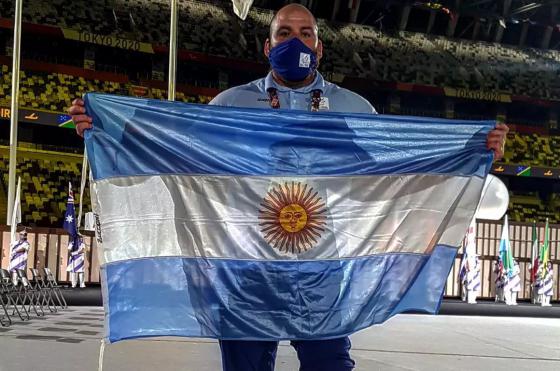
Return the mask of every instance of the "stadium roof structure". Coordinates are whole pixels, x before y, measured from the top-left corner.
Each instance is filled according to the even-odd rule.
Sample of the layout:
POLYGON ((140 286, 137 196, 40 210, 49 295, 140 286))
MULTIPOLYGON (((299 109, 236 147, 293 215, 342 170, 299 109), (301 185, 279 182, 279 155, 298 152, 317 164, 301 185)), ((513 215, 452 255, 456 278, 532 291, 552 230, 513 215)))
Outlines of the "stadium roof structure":
MULTIPOLYGON (((503 43, 547 49, 548 48, 558 49, 560 45, 560 0, 533 1, 529 0, 433 0, 429 1, 393 0, 292 0, 308 7, 319 18, 325 18, 337 22, 345 22, 370 25, 386 31, 400 31, 404 30, 484 41, 503 43)), ((279 0, 255 0, 252 6, 276 10, 287 2, 279 0)))
MULTIPOLYGON (((393 5, 397 5, 402 7, 408 5, 416 7, 422 7, 431 8, 435 10, 444 9, 448 9, 455 14, 474 15, 484 16, 494 18, 502 18, 506 20, 530 21, 532 22, 549 24, 558 21, 558 8, 560 4, 559 0, 534 1, 530 0, 434 0, 430 1, 396 0, 333 0, 329 1, 297 0, 289 2, 297 2, 316 10, 320 7, 325 6, 356 8, 365 7, 370 8, 373 6, 386 8, 393 5)), ((287 1, 279 0, 256 0, 253 6, 275 9, 283 5, 287 1)))
MULTIPOLYGON (((478 40, 534 47, 546 49, 550 48, 557 49, 560 45, 560 0, 539 1, 515 0, 457 0, 407 1, 387 0, 353 0, 349 3, 339 0, 332 0, 338 8, 337 17, 332 16, 330 20, 373 25, 385 30, 405 30, 478 40), (346 6, 353 6, 358 9, 347 11, 346 6)), ((319 10, 319 5, 315 1, 312 5, 319 10)))
MULTIPOLYGON (((486 15, 491 17, 502 18, 507 21, 528 21, 536 23, 541 23, 546 25, 558 22, 558 10, 560 1, 556 0, 543 1, 511 0, 491 1, 493 0, 465 0, 459 2, 460 4, 457 10, 459 13, 468 14, 486 15)), ((455 1, 446 1, 448 2, 455 3, 455 1)))

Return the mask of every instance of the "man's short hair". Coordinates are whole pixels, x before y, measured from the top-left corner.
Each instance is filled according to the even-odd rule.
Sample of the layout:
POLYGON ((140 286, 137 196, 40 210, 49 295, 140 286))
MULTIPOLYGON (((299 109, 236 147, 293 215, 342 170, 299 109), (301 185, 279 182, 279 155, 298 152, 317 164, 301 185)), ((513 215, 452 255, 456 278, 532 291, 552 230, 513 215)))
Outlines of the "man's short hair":
POLYGON ((272 29, 273 25, 277 18, 277 15, 284 7, 289 6, 298 6, 307 10, 308 10, 312 17, 315 30, 318 36, 318 24, 316 19, 314 15, 304 6, 300 4, 294 3, 285 6, 280 9, 274 13, 274 16, 273 16, 269 25, 269 38, 272 38, 272 29))

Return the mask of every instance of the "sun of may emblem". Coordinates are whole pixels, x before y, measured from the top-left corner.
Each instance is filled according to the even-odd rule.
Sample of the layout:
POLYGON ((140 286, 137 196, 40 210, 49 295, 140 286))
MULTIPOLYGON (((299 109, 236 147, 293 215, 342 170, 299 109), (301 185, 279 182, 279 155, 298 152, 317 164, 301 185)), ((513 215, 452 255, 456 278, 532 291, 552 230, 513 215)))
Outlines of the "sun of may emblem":
POLYGON ((268 192, 260 206, 259 215, 259 224, 263 236, 270 245, 282 252, 295 254, 304 252, 314 247, 319 240, 324 229, 326 207, 325 203, 311 187, 298 182, 291 182, 278 185, 268 192))

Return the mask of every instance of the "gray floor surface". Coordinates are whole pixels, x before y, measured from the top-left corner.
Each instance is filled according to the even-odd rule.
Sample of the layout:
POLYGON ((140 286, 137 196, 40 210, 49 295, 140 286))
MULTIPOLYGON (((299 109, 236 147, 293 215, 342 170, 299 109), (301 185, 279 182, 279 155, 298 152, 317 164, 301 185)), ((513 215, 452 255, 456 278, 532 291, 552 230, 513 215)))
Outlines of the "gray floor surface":
MULTIPOLYGON (((352 355, 356 362, 356 370, 533 370, 560 370, 560 319, 541 318, 453 316, 399 315, 382 325, 373 327, 355 334, 351 337, 353 345, 352 355)), ((0 371, 16 370, 20 371, 35 370, 48 371, 97 370, 100 344, 103 328, 103 313, 101 307, 72 307, 65 311, 25 322, 17 321, 9 328, 0 328, 0 371)), ((172 370, 221 371, 219 348, 215 341, 204 339, 154 338, 141 340, 125 341, 105 347, 103 371, 153 370, 162 371, 172 370)), ((298 370, 298 365, 296 354, 288 343, 280 343, 276 367, 277 371, 298 370)))

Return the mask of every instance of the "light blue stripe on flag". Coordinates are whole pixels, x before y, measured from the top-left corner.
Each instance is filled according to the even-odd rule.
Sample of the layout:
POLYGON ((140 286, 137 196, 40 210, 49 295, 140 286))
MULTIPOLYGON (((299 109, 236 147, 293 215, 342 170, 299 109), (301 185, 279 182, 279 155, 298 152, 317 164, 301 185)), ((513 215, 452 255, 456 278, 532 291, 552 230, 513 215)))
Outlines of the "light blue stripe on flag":
POLYGON ((107 338, 112 342, 130 338, 153 336, 177 336, 253 340, 300 340, 336 338, 384 321, 395 314, 407 311, 434 313, 439 309, 442 292, 457 249, 439 245, 432 254, 390 254, 354 259, 295 262, 276 261, 260 262, 242 260, 169 258, 139 259, 107 264, 103 269, 108 278, 106 283, 109 294, 106 306, 111 324, 108 328, 107 338))
POLYGON ((184 174, 306 176, 322 175, 333 176, 424 173, 485 176, 491 161, 491 156, 485 149, 486 136, 494 121, 471 121, 361 114, 291 112, 248 108, 238 109, 217 106, 177 104, 173 102, 94 94, 86 94, 86 106, 95 123, 94 129, 86 133, 88 151, 94 179, 138 175, 184 174), (472 156, 476 148, 478 155, 472 156))
POLYGON ((244 340, 323 339, 343 336, 409 310, 436 313, 456 251, 473 216, 493 156, 486 150, 485 139, 494 122, 457 121, 425 118, 228 108, 88 94, 85 101, 95 128, 85 135, 93 175, 92 202, 100 224, 99 244, 108 339, 112 342, 129 338, 170 335, 244 340))

